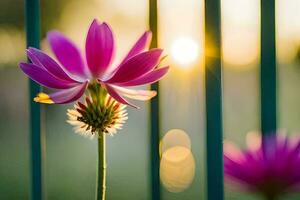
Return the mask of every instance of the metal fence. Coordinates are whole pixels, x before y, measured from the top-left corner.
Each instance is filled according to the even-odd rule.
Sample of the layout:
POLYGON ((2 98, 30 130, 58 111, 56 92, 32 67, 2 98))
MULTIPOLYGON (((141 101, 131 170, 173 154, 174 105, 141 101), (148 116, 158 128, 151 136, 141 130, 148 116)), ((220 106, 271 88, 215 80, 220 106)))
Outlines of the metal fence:
MULTIPOLYGON (((205 69, 206 113, 206 145, 207 153, 206 157, 207 173, 207 200, 220 200, 224 199, 223 161, 222 132, 222 70, 221 47, 221 37, 220 0, 205 0, 205 69)), ((260 72, 261 80, 261 125, 262 135, 275 133, 276 129, 276 59, 275 36, 275 0, 261 0, 261 68, 260 72)), ((31 170, 32 188, 31 192, 33 200, 43 199, 43 174, 42 169, 44 149, 43 144, 44 137, 42 127, 41 109, 40 105, 33 102, 32 99, 41 89, 38 85, 30 80, 30 121, 31 143, 31 170)), ((151 192, 153 200, 160 200, 159 163, 159 133, 160 129, 159 120, 159 95, 151 101, 150 117, 151 121, 151 149, 149 157, 151 160, 151 192)), ((40 34, 40 4, 39 0, 26 0, 26 20, 27 46, 39 48, 40 34)), ((152 47, 158 46, 157 0, 149 0, 149 26, 153 33, 152 47)), ((152 89, 159 90, 159 84, 152 84, 152 89)))

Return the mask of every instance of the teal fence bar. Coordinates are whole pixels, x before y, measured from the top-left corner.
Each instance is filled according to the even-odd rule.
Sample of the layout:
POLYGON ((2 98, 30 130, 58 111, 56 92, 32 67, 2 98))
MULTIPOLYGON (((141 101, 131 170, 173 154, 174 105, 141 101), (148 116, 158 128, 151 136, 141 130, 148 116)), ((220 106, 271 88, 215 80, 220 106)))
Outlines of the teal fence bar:
MULTIPOLYGON (((40 105, 32 100, 40 90, 40 86, 34 82, 30 80, 29 86, 30 118, 31 154, 31 199, 36 200, 42 200, 42 156, 41 133, 41 119, 40 121, 41 112, 40 105)), ((40 38, 40 4, 39 0, 26 0, 25 4, 26 24, 26 32, 27 46, 39 48, 40 38)))
POLYGON ((205 69, 206 113, 206 136, 207 148, 206 146, 207 153, 206 157, 207 165, 207 200, 221 200, 224 198, 223 177, 223 163, 222 126, 222 78, 221 55, 221 37, 220 14, 220 0, 205 0, 205 69))
MULTIPOLYGON (((160 139, 159 135, 160 131, 159 116, 159 83, 155 83, 151 85, 151 89, 157 91, 157 96, 151 100, 150 107, 150 114, 151 126, 150 130, 151 140, 151 146, 150 144, 151 150, 150 149, 151 154, 151 195, 152 200, 160 200, 160 190, 159 167, 160 160, 159 155, 159 143, 160 139)), ((149 0, 149 25, 150 29, 152 32, 152 39, 151 48, 154 48, 158 46, 158 35, 157 12, 157 0, 149 0)))
POLYGON ((277 110, 276 103, 277 99, 276 94, 276 54, 275 23, 275 0, 261 0, 261 69, 260 73, 261 89, 261 130, 263 135, 270 134, 274 134, 276 131, 276 125, 277 121, 276 114, 277 110))

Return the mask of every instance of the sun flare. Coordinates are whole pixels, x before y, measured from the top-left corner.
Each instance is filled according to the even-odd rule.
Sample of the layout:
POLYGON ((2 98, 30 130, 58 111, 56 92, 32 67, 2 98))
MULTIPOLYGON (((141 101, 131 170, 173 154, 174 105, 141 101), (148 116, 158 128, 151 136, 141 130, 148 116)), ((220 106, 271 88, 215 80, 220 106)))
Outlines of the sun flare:
POLYGON ((191 38, 187 37, 181 37, 174 40, 174 41, 171 47, 171 54, 173 59, 181 66, 185 68, 186 66, 190 66, 190 64, 194 62, 197 58, 198 57, 199 47, 196 41, 191 38))

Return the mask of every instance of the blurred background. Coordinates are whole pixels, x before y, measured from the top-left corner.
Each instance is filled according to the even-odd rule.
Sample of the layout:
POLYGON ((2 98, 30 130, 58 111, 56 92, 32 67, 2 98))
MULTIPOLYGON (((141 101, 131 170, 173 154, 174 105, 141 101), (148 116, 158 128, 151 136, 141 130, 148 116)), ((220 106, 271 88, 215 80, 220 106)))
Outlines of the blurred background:
MULTIPOLYGON (((205 131, 203 61, 204 31, 204 0, 159 0, 159 46, 163 48, 168 55, 167 62, 171 64, 171 71, 161 83, 161 139, 161 168, 162 200, 205 199, 205 131), (181 171, 185 172, 179 180, 175 176, 181 171), (182 155, 186 158, 177 163, 178 155, 182 155), (169 149, 175 144, 183 149, 169 149)), ((30 183, 28 103, 28 80, 18 67, 18 62, 25 61, 24 0, 0 0, 0 154, 0 200, 29 200, 30 183)), ((246 132, 259 130, 259 101, 260 7, 260 0, 222 0, 222 23, 224 78, 224 137, 244 147, 246 132)), ((44 127, 46 134, 45 174, 46 199, 64 200, 68 199, 81 200, 94 199, 94 193, 96 176, 97 148, 95 141, 74 134, 71 126, 66 123, 66 109, 73 105, 59 106, 43 106, 44 127)), ((62 31, 83 49, 87 30, 93 18, 108 22, 113 28, 117 42, 117 58, 120 59, 135 41, 148 27, 148 0, 41 0, 42 28, 42 49, 49 52, 49 48, 45 38, 47 31, 54 29, 62 31)), ((123 130, 113 137, 108 137, 107 141, 108 167, 107 200, 150 199, 150 162, 149 103, 139 103, 141 110, 129 109, 129 119, 123 130)), ((278 102, 279 128, 296 135, 300 129, 300 94, 298 90, 300 83, 300 0, 277 0, 276 20, 278 75, 278 102)), ((261 200, 259 196, 238 192, 226 187, 226 200, 261 200)), ((299 199, 300 195, 296 194, 282 199, 299 199)))

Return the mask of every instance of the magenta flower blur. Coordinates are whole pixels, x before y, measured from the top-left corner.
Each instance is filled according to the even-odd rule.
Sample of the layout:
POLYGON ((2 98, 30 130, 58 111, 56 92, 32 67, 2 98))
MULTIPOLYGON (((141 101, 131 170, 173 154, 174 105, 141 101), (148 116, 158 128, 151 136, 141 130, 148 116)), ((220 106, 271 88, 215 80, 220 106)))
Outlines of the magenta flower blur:
POLYGON ((237 183, 245 189, 252 192, 257 192, 263 195, 268 200, 273 200, 288 192, 296 191, 300 191, 300 140, 290 140, 284 136, 279 134, 276 136, 268 136, 264 138, 263 146, 260 139, 251 139, 247 141, 250 147, 248 150, 242 151, 227 143, 225 143, 224 150, 224 171, 228 182, 237 183))
POLYGON ((151 32, 148 31, 143 34, 133 46, 121 62, 117 65, 112 65, 112 63, 116 49, 113 33, 109 25, 105 23, 100 23, 95 19, 90 26, 87 35, 85 47, 85 56, 81 54, 79 49, 68 39, 61 33, 57 31, 49 32, 47 38, 51 48, 59 63, 38 49, 32 48, 27 49, 27 54, 32 63, 20 63, 20 66, 24 73, 28 75, 33 80, 39 84, 46 87, 59 90, 51 94, 40 93, 34 100, 41 103, 50 103, 63 104, 72 102, 77 100, 82 96, 89 85, 94 84, 99 84, 118 102, 136 107, 125 98, 129 98, 139 100, 147 100, 156 95, 156 91, 130 89, 129 87, 137 86, 154 83, 163 77, 168 72, 169 66, 158 68, 161 59, 162 49, 155 48, 147 51, 151 38, 151 32))

